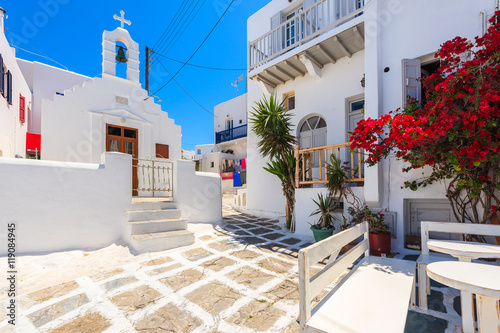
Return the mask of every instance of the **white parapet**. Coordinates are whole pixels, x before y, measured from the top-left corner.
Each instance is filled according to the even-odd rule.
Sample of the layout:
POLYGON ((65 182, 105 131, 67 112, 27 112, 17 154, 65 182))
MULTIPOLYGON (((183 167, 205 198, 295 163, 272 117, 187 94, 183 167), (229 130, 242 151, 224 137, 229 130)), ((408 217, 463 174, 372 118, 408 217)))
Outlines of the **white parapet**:
MULTIPOLYGON (((0 205, 1 215, 0 238, 3 244, 7 236, 7 224, 15 223, 16 253, 36 253, 78 249, 93 249, 107 246, 121 239, 126 207, 131 203, 131 156, 119 153, 103 153, 101 164, 78 163, 0 158, 0 205)), ((0 255, 6 255, 7 247, 0 248, 0 255)))

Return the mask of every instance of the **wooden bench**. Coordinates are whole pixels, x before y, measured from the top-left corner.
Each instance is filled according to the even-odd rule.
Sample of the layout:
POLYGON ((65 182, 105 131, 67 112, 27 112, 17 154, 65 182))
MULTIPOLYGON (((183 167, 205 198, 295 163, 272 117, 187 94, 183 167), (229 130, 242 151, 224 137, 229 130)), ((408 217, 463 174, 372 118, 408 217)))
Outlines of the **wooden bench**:
POLYGON ((430 239, 430 232, 465 234, 485 235, 490 236, 500 236, 500 225, 480 224, 444 222, 437 222, 421 221, 421 243, 422 253, 417 260, 419 293, 418 291, 419 303, 419 307, 424 310, 428 310, 427 297, 430 293, 430 282, 426 270, 428 264, 441 261, 457 261, 458 259, 450 255, 435 252, 431 253, 430 252, 427 244, 430 239))
POLYGON ((300 324, 301 332, 353 332, 365 333, 369 332, 400 333, 404 331, 409 304, 414 282, 415 262, 395 259, 370 256, 368 232, 368 224, 364 222, 350 229, 323 240, 299 251, 299 284, 300 306, 300 324), (318 304, 313 309, 310 302, 328 286, 342 275, 351 266, 350 270, 318 304), (329 256, 328 264, 314 276, 310 278, 310 267, 329 256), (362 241, 342 256, 338 257, 341 247, 362 236, 362 241))

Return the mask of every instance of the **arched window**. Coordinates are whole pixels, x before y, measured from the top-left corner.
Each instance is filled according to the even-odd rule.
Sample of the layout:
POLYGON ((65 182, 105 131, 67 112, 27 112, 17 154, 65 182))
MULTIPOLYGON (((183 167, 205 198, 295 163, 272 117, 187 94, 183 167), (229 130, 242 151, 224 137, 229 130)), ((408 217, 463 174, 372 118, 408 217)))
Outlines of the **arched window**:
MULTIPOLYGON (((309 117, 299 123, 299 127, 298 140, 300 149, 305 149, 319 147, 327 145, 327 124, 323 117, 318 115, 314 115, 309 117)), ((318 167, 318 158, 316 152, 313 157, 313 167, 318 167)))

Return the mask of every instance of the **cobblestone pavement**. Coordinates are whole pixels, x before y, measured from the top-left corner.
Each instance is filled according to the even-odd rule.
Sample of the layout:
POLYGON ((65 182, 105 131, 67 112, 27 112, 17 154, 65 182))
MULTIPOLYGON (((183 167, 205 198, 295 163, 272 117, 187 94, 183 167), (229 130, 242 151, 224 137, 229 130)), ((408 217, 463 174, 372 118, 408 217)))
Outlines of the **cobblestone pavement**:
MULTIPOLYGON (((114 268, 23 295, 18 298, 20 316, 16 332, 230 332, 298 332, 298 292, 297 250, 310 244, 287 232, 276 220, 258 218, 234 212, 225 201, 223 223, 212 233, 199 236, 199 245, 179 249, 151 259, 114 268)), ((429 300, 431 309, 428 313, 409 312, 406 332, 452 332, 447 320, 456 305, 456 297, 445 289, 434 286, 433 294, 429 300)), ((5 310, 0 311, 0 332, 8 332, 12 329, 6 322, 5 310)), ((456 313, 451 314, 455 321, 460 320, 456 313)), ((319 272, 320 266, 312 269, 319 272)))

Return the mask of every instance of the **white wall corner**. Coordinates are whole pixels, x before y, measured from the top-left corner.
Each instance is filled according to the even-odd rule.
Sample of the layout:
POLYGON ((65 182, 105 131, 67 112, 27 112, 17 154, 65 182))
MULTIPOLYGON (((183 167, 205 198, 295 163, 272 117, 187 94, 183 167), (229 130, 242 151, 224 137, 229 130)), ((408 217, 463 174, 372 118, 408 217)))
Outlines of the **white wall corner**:
POLYGON ((321 78, 322 73, 321 70, 320 66, 313 61, 306 55, 299 56, 299 60, 303 63, 311 77, 316 78, 321 78))

